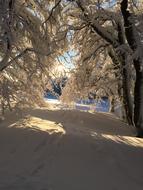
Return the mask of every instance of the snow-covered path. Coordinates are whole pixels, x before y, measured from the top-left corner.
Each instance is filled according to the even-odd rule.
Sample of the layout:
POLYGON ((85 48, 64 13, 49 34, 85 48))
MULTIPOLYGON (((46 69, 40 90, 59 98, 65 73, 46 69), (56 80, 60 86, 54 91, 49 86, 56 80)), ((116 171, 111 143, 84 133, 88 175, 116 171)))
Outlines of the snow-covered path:
POLYGON ((71 110, 57 110, 37 109, 26 112, 22 117, 16 118, 14 114, 10 114, 7 122, 0 122, 0 190, 97 190, 143 190, 143 139, 134 138, 132 129, 112 116, 107 114, 94 114, 71 110))

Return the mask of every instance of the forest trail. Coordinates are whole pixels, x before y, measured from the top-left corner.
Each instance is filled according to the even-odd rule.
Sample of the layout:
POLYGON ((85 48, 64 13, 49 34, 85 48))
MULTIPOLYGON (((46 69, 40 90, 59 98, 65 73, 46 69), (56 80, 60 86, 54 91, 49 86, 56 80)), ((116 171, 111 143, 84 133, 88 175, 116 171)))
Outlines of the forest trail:
POLYGON ((142 190, 143 184, 143 139, 135 138, 132 129, 120 121, 110 114, 94 113, 87 113, 74 110, 49 110, 44 108, 42 109, 38 109, 26 111, 22 116, 17 116, 13 113, 8 115, 8 120, 4 121, 0 123, 0 190, 96 190, 142 190))

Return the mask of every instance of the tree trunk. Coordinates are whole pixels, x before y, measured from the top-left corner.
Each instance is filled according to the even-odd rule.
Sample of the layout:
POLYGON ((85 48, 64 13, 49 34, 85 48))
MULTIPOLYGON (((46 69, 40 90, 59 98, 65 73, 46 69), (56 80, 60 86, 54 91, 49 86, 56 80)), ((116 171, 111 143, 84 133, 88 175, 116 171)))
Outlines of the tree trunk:
POLYGON ((120 74, 120 70, 119 65, 123 66, 122 67, 122 74, 121 83, 122 83, 121 85, 119 80, 118 89, 118 94, 120 98, 122 104, 125 111, 126 116, 126 120, 129 125, 132 125, 133 123, 133 106, 132 97, 130 91, 130 68, 128 64, 127 62, 126 64, 126 53, 124 53, 121 55, 120 56, 115 53, 111 48, 109 49, 108 50, 109 56, 110 56, 117 70, 115 76, 116 78, 120 74), (121 86, 122 88, 122 93, 121 90, 121 86))
POLYGON ((130 83, 129 68, 124 66, 122 73, 123 72, 122 78, 123 94, 123 104, 126 114, 126 118, 129 125, 132 125, 133 123, 133 104, 131 95, 130 88, 131 84, 130 83))
POLYGON ((134 61, 134 63, 136 71, 136 79, 134 93, 134 121, 135 125, 137 128, 137 136, 139 137, 143 137, 143 70, 140 69, 140 67, 139 60, 135 60, 137 61, 134 61))
POLYGON ((113 113, 115 112, 115 99, 116 98, 112 97, 110 99, 110 112, 113 113))
MULTIPOLYGON (((143 72, 141 60, 143 58, 138 58, 137 60, 135 59, 133 60, 134 64, 134 67, 136 71, 136 78, 134 92, 134 123, 137 129, 137 133, 138 137, 143 137, 143 72)), ((137 50, 138 46, 137 40, 135 39, 139 39, 139 36, 137 30, 135 30, 135 27, 133 22, 132 15, 129 11, 128 8, 128 0, 123 0, 121 4, 121 9, 124 20, 125 30, 127 40, 130 47, 133 51, 134 52, 137 50)))

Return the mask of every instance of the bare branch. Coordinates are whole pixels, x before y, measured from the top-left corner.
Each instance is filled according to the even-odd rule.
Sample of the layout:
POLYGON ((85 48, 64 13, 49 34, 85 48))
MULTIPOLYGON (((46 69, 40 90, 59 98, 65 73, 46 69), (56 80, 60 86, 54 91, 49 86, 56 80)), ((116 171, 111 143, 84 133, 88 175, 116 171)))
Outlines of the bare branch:
POLYGON ((48 17, 42 24, 42 27, 47 21, 48 23, 48 21, 51 17, 54 11, 58 6, 61 2, 61 0, 59 0, 52 9, 48 17))

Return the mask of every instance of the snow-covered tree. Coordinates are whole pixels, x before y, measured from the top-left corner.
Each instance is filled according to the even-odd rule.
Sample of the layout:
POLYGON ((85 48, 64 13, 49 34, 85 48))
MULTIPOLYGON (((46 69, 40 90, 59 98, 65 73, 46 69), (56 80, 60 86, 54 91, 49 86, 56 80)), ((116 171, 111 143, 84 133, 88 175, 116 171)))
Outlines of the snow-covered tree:
MULTIPOLYGON (((79 94, 82 89, 84 94, 91 88, 101 93, 106 92, 112 97, 118 97, 124 106, 128 123, 136 126, 138 131, 138 136, 143 136, 143 68, 143 17, 142 11, 143 9, 143 2, 139 0, 87 0, 48 0, 50 1, 43 0, 39 1, 35 0, 2 0, 0 3, 0 44, 1 49, 0 54, 0 71, 2 71, 0 80, 2 89, 6 85, 11 84, 7 91, 11 94, 10 90, 16 88, 16 98, 20 92, 26 92, 26 95, 30 94, 33 89, 43 86, 43 83, 49 75, 49 67, 51 68, 56 56, 63 54, 69 44, 79 53, 79 57, 76 68, 76 72, 72 75, 72 83, 76 83, 75 94, 79 94)), ((5 101, 5 95, 2 95, 2 102, 5 101)), ((5 94, 3 89, 0 94, 5 94)), ((7 98, 6 102, 11 99, 7 98)), ((6 104, 10 107, 9 103, 6 104)))
POLYGON ((0 3, 0 72, 1 70, 0 77, 0 104, 2 109, 8 108, 18 105, 23 102, 23 103, 34 104, 41 103, 42 98, 46 83, 49 77, 49 72, 54 63, 55 57, 61 54, 65 49, 67 45, 67 29, 64 25, 62 21, 62 16, 60 15, 62 4, 61 6, 61 1, 56 1, 52 0, 48 1, 44 0, 39 1, 35 0, 2 0, 0 3))
MULTIPOLYGON (((93 37, 92 38, 93 33, 98 37, 103 40, 106 45, 112 50, 112 55, 109 53, 114 65, 119 70, 121 82, 121 97, 123 97, 123 104, 125 108, 126 112, 126 116, 129 123, 135 125, 137 127, 139 136, 142 136, 143 130, 143 105, 142 84, 143 86, 142 77, 142 38, 143 34, 142 23, 142 7, 143 3, 140 1, 121 0, 108 3, 110 1, 98 1, 96 2, 91 0, 89 1, 74 0, 68 1, 72 4, 72 8, 69 15, 71 19, 72 28, 75 32, 83 30, 84 34, 77 38, 77 43, 82 39, 83 43, 80 47, 84 46, 85 38, 88 30, 92 35, 88 39, 88 41, 92 41, 93 37), (132 89, 131 80, 133 77, 135 81, 135 89, 133 94, 132 89), (133 102, 132 97, 135 97, 133 102), (135 69, 136 75, 134 72, 135 69)), ((92 53, 92 48, 90 48, 87 54, 91 57, 92 53)), ((97 47, 97 42, 94 46, 97 47)))

